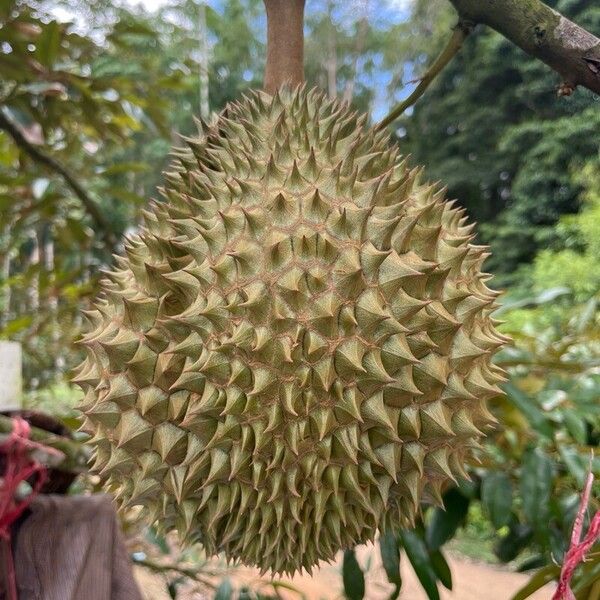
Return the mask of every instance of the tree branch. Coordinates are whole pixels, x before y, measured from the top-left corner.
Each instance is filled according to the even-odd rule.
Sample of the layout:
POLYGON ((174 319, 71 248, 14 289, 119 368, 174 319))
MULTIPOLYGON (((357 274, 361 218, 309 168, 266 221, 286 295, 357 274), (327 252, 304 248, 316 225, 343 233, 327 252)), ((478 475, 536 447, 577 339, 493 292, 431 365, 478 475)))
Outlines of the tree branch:
POLYGON ((294 86, 304 83, 304 60, 303 27, 304 8, 305 0, 264 0, 267 14, 267 57, 264 80, 264 90, 273 95, 283 84, 294 86))
POLYGON ((117 245, 116 239, 111 231, 110 224, 94 201, 69 170, 52 157, 48 155, 27 140, 18 126, 0 109, 0 128, 9 134, 17 146, 27 154, 36 162, 59 174, 78 198, 86 211, 101 231, 110 252, 114 252, 117 245))
POLYGON ((206 577, 199 574, 197 568, 193 567, 187 568, 174 563, 165 563, 159 562, 146 558, 136 558, 135 552, 131 560, 137 565, 149 569, 157 573, 166 573, 173 572, 188 578, 194 581, 205 585, 211 589, 215 589, 215 584, 207 577, 214 574, 209 571, 206 577))
POLYGON ((454 29, 451 37, 445 47, 420 79, 418 84, 411 94, 404 100, 394 107, 390 113, 379 123, 376 125, 376 129, 380 130, 385 128, 401 115, 421 97, 435 78, 445 67, 459 51, 472 28, 471 24, 465 21, 460 21, 454 29))
POLYGON ((600 39, 594 35, 568 19, 539 0, 449 0, 458 12, 461 19, 483 24, 495 30, 529 54, 543 61, 560 74, 563 79, 562 91, 566 93, 580 85, 600 95, 600 39))

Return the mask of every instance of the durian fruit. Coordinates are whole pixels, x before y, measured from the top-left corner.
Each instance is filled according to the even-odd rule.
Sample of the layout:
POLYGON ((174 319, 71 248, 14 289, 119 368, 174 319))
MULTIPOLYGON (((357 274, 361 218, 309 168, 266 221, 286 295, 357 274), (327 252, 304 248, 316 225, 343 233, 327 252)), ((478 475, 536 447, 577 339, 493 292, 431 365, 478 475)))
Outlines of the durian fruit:
POLYGON ((176 167, 166 175, 165 201, 153 204, 140 234, 129 241, 115 271, 106 273, 102 296, 89 316, 94 328, 82 338, 88 356, 75 378, 86 391, 82 409, 95 451, 94 470, 107 479, 122 506, 141 505, 148 520, 180 533, 189 542, 201 541, 206 550, 278 573, 310 569, 320 560, 331 560, 338 550, 373 539, 378 530, 411 524, 422 501, 440 503, 443 485, 464 474, 463 464, 492 418, 485 401, 498 394, 502 372, 489 361, 503 341, 490 317, 497 294, 484 285, 489 276, 480 271, 487 250, 471 243, 473 236, 462 211, 444 200, 444 190, 419 182, 420 169, 409 169, 385 134, 368 129, 366 118, 317 92, 301 88, 269 96, 259 91, 228 107, 187 149, 175 151, 176 167))

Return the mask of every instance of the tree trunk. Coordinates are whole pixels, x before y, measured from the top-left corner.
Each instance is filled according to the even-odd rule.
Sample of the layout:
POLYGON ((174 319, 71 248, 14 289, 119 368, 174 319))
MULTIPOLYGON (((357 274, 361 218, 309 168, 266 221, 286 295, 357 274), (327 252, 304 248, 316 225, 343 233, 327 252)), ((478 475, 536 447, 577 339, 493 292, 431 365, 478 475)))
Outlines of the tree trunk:
POLYGON ((32 276, 26 291, 27 295, 27 308, 32 315, 36 315, 39 308, 39 302, 40 296, 39 291, 40 277, 39 273, 40 259, 40 247, 38 234, 38 230, 32 230, 30 236, 31 244, 32 244, 26 264, 27 264, 27 268, 32 270, 32 276))
POLYGON ((488 25, 497 31, 531 55, 543 61, 560 74, 563 79, 563 89, 568 93, 577 86, 581 85, 600 95, 600 39, 568 19, 539 0, 450 0, 458 12, 461 20, 488 25))
POLYGON ((11 297, 11 288, 8 282, 10 276, 11 266, 11 249, 9 237, 10 233, 10 225, 6 224, 3 228, 2 235, 2 249, 0 257, 0 290, 2 293, 2 300, 0 303, 0 329, 6 326, 9 320, 11 297))
POLYGON ((266 8, 268 28, 267 35, 267 57, 264 80, 264 90, 270 94, 274 94, 283 85, 297 86, 304 82, 304 71, 303 24, 305 0, 264 0, 266 8))
POLYGON ((46 281, 47 309, 51 343, 50 348, 52 355, 54 375, 58 376, 64 366, 64 358, 60 352, 60 331, 58 323, 58 297, 56 288, 55 253, 55 249, 52 226, 48 223, 44 228, 44 269, 46 273, 46 281))

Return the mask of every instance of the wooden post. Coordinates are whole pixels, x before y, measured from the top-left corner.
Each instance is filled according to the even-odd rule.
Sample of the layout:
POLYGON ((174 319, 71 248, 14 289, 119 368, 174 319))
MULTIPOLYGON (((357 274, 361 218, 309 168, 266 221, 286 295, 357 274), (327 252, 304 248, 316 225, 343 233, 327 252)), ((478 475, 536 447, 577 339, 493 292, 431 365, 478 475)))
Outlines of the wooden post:
POLYGON ((21 344, 14 342, 0 341, 0 410, 16 409, 21 407, 22 381, 22 369, 21 344))

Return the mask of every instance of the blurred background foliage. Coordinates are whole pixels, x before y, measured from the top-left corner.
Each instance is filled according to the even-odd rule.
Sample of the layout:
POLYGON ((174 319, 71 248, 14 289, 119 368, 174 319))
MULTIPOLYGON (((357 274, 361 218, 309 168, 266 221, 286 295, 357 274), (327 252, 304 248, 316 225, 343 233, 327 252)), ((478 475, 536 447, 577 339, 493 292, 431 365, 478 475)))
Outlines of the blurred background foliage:
MULTIPOLYGON (((457 550, 533 573, 529 585, 517 598, 524 598, 542 584, 557 577, 590 458, 600 439, 600 103, 591 93, 580 89, 570 98, 556 98, 556 75, 493 32, 482 30, 471 35, 462 50, 418 104, 397 122, 393 132, 403 151, 425 166, 428 177, 442 180, 479 223, 479 237, 494 250, 487 266, 507 292, 500 314, 514 343, 497 358, 510 375, 505 395, 491 407, 500 425, 487 439, 479 464, 469 465, 470 482, 462 481, 445 493, 446 510, 425 506, 422 522, 415 530, 389 533, 380 540, 383 563, 390 582, 400 593, 399 560, 410 561, 430 599, 439 597, 438 587, 453 585, 444 552, 457 550)), ((78 394, 68 383, 69 371, 78 360, 77 340, 82 311, 94 297, 101 272, 120 248, 122 236, 138 228, 141 208, 157 193, 162 171, 168 168, 170 147, 195 131, 193 115, 208 117, 261 81, 265 50, 263 9, 261 0, 213 0, 206 6, 196 0, 165 0, 148 9, 132 2, 101 0, 0 0, 0 336, 24 344, 26 403, 73 422, 78 394)), ((455 17, 447 0, 308 0, 306 24, 306 69, 308 81, 380 119, 395 101, 405 97, 450 33, 455 17)), ((189 585, 205 587, 218 599, 278 597, 278 584, 235 589, 224 568, 208 564, 197 551, 181 555, 173 541, 139 530, 133 560, 157 572, 172 598, 189 585)), ((600 6, 593 0, 554 0, 549 3, 592 31, 600 32, 600 6)), ((578 599, 600 598, 600 551, 577 571, 574 590, 578 599)), ((344 556, 341 578, 347 598, 360 599, 366 594, 363 572, 351 549, 344 556)), ((593 471, 600 474, 600 457, 592 460, 593 471)))

